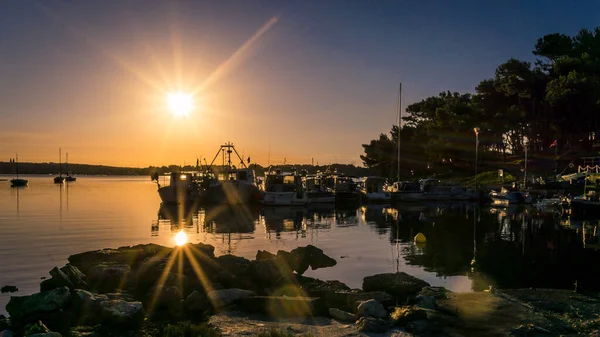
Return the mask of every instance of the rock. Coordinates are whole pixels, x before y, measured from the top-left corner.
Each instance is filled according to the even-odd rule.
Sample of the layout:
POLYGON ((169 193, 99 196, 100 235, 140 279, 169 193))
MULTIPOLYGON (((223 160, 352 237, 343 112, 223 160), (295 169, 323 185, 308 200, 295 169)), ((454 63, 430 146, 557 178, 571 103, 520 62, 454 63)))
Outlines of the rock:
MULTIPOLYGON (((297 271, 299 268, 298 269, 298 264, 296 258, 296 256, 289 252, 284 251, 280 249, 277 253, 277 257, 283 260, 291 270, 293 270, 297 271)), ((308 268, 308 264, 305 269, 303 272, 308 268)))
POLYGON ((319 308, 318 299, 305 297, 292 297, 258 296, 254 296, 241 299, 238 304, 241 309, 251 313, 262 313, 274 318, 297 317, 304 317, 313 316, 317 313, 319 308))
POLYGON ((328 310, 330 318, 331 317, 339 321, 344 322, 352 322, 356 321, 356 315, 353 314, 345 311, 334 308, 329 308, 328 310))
POLYGON ((189 312, 202 312, 206 310, 210 309, 210 304, 205 294, 198 291, 193 291, 184 301, 184 308, 189 312))
POLYGON ((510 333, 511 336, 520 336, 524 337, 529 336, 547 336, 554 335, 551 331, 535 325, 533 324, 523 324, 512 330, 510 333))
POLYGON ((216 258, 216 262, 226 271, 232 275, 237 276, 244 273, 248 270, 250 264, 249 260, 245 258, 232 255, 223 255, 216 258))
POLYGON ((420 296, 429 296, 433 297, 437 299, 447 298, 449 293, 453 293, 449 290, 444 288, 445 287, 425 286, 427 287, 423 287, 419 293, 420 296))
POLYGON ((6 309, 12 320, 18 320, 25 319, 30 316, 34 316, 37 314, 47 313, 60 310, 66 307, 70 301, 70 293, 68 287, 62 287, 50 291, 33 294, 28 296, 12 297, 6 307, 6 309))
POLYGON ((31 334, 26 337, 62 337, 62 335, 60 333, 56 332, 48 332, 46 333, 41 333, 31 334))
MULTIPOLYGON (((154 244, 146 244, 129 247, 121 247, 117 249, 105 249, 81 253, 69 256, 68 261, 74 266, 87 275, 92 267, 101 263, 127 264, 131 267, 135 267, 147 259, 157 257, 168 257, 171 253, 173 249, 154 244)), ((197 250, 196 245, 190 245, 197 250)), ((214 250, 214 247, 210 246, 214 250)))
POLYGON ((88 275, 89 277, 90 286, 94 289, 101 292, 112 292, 119 289, 122 289, 126 283, 128 277, 131 270, 130 266, 126 264, 106 263, 101 263, 91 268, 88 275))
POLYGON ((295 249, 290 252, 295 258, 296 265, 294 269, 297 273, 302 274, 307 270, 309 266, 314 270, 320 268, 335 266, 337 262, 332 258, 324 254, 322 250, 316 247, 311 245, 307 245, 306 247, 299 247, 295 249))
POLYGON ((365 277, 363 280, 363 291, 384 291, 400 299, 415 295, 424 287, 428 286, 430 285, 426 282, 403 272, 396 273, 391 273, 381 274, 365 277))
POLYGON ((230 289, 216 290, 212 291, 207 294, 208 299, 212 305, 216 309, 225 307, 238 301, 244 298, 256 295, 251 291, 232 288, 234 289, 230 289))
POLYGON ((52 278, 51 278, 43 280, 40 284, 40 291, 42 292, 49 291, 63 286, 65 285, 61 285, 60 281, 56 279, 52 278))
POLYGON ((418 295, 414 301, 416 306, 420 308, 432 310, 433 310, 437 309, 436 300, 434 296, 418 295))
POLYGON ((24 334, 28 336, 33 334, 50 332, 50 330, 42 321, 38 321, 32 324, 28 324, 25 328, 25 330, 24 334))
POLYGON ((4 315, 0 315, 0 331, 9 330, 11 327, 9 321, 4 315))
POLYGON ((439 330, 439 328, 436 323, 425 319, 420 319, 422 320, 417 320, 409 322, 406 326, 406 330, 412 333, 420 335, 423 334, 428 334, 439 330))
POLYGON ((361 317, 357 322, 357 327, 359 331, 363 332, 367 332, 382 333, 387 331, 391 326, 389 322, 385 320, 380 318, 368 317, 361 317))
POLYGON ((394 311, 391 315, 392 320, 395 325, 402 326, 406 326, 410 322, 418 320, 427 320, 427 314, 424 310, 407 306, 408 307, 396 307, 394 311))
POLYGON ((265 250, 258 250, 256 256, 256 260, 257 260, 269 259, 274 258, 278 256, 265 250))
POLYGON ((347 285, 342 282, 336 280, 330 281, 324 281, 317 279, 298 275, 296 278, 302 289, 303 289, 307 296, 314 297, 319 297, 324 298, 329 294, 338 291, 346 291, 351 289, 347 285))
POLYGON ((0 292, 3 293, 8 293, 17 292, 19 290, 18 287, 10 285, 6 285, 1 288, 0 287, 0 292))
POLYGON ((256 286, 271 286, 277 283, 282 278, 290 284, 293 279, 293 272, 282 259, 278 258, 272 259, 250 261, 250 266, 247 273, 248 277, 253 280, 256 286))
POLYGON ((65 286, 69 288, 70 289, 74 289, 74 285, 66 274, 61 271, 58 267, 54 267, 49 273, 54 281, 54 283, 60 287, 65 286))
POLYGON ((77 320, 80 323, 92 325, 100 323, 101 319, 101 308, 100 303, 109 300, 108 295, 95 294, 85 290, 75 289, 72 296, 73 300, 73 311, 78 315, 77 320))
POLYGON ((198 244, 188 244, 188 247, 190 247, 194 255, 201 255, 204 257, 215 259, 214 251, 215 249, 213 245, 201 243, 196 243, 198 244))
POLYGON ((114 327, 132 327, 139 326, 143 320, 144 314, 143 306, 141 302, 129 302, 121 300, 108 300, 100 303, 101 312, 103 324, 105 324, 114 327))
POLYGON ((379 291, 365 292, 359 289, 354 289, 350 290, 339 290, 332 293, 327 293, 323 298, 327 307, 333 307, 352 312, 356 312, 359 303, 371 299, 373 299, 379 302, 386 307, 394 304, 394 298, 386 292, 379 291))
POLYGON ((81 272, 78 268, 70 264, 67 264, 60 269, 61 272, 68 277, 68 278, 73 284, 75 288, 80 289, 88 289, 87 279, 86 275, 81 272))
POLYGON ((367 317, 384 318, 388 315, 385 309, 380 303, 373 299, 365 301, 359 303, 357 310, 357 317, 367 317))
POLYGON ((15 335, 12 331, 8 330, 0 330, 0 337, 15 337, 15 335))
POLYGON ((148 298, 154 299, 153 305, 154 305, 153 309, 156 310, 162 309, 166 309, 171 316, 176 317, 180 315, 182 311, 182 307, 183 295, 179 288, 175 286, 157 286, 148 294, 148 298))

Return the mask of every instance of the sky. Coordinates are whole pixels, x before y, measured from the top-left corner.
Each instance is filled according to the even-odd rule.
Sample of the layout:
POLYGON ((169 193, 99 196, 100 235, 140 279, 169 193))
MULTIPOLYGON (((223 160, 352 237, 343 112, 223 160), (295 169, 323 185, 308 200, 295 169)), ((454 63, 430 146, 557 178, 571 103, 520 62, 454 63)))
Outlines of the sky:
POLYGON ((22 162, 57 162, 59 146, 72 163, 143 167, 151 165, 190 164, 203 157, 210 162, 222 144, 231 141, 242 156, 263 165, 289 163, 349 163, 361 166, 362 145, 388 131, 397 119, 396 105, 398 86, 402 82, 402 107, 447 90, 471 93, 482 79, 493 77, 496 66, 512 57, 535 62, 531 52, 538 38, 553 32, 575 35, 580 29, 600 26, 600 1, 575 1, 415 1, 305 0, 273 1, 112 0, 96 1, 54 0, 1 0, 0 5, 0 161, 7 161, 17 153, 22 162), (194 109, 188 116, 174 116, 167 108, 166 97, 169 92, 181 92, 193 95, 194 109))

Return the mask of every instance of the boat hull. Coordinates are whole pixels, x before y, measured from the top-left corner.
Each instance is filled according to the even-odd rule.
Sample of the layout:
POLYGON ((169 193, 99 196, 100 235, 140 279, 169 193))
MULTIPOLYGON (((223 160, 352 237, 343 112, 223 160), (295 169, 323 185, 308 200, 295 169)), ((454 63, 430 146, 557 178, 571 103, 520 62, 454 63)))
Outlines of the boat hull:
POLYGON ((310 204, 317 203, 334 203, 335 201, 335 196, 333 193, 327 192, 309 192, 308 195, 308 199, 310 204))
POLYGON ((302 194, 302 198, 298 198, 297 192, 264 192, 261 204, 268 206, 302 206, 308 204, 308 199, 306 194, 302 194))
POLYGON ((391 200, 395 202, 415 202, 424 201, 424 193, 422 192, 395 192, 391 193, 391 200))
POLYGON ((11 183, 11 187, 20 187, 27 186, 28 184, 28 180, 24 179, 14 179, 10 181, 11 183))
POLYGON ((54 183, 61 184, 59 183, 64 183, 65 179, 65 177, 55 177, 54 179, 54 183))
POLYGON ((380 202, 388 202, 391 200, 391 196, 389 192, 374 192, 370 193, 364 193, 363 195, 363 199, 367 202, 371 202, 375 203, 380 202))
POLYGON ((162 202, 165 204, 189 204, 198 201, 200 196, 199 193, 191 189, 179 188, 172 186, 165 186, 158 189, 158 192, 162 202))
POLYGON ((252 203, 258 201, 260 194, 257 186, 253 184, 240 183, 236 181, 222 181, 217 184, 208 186, 202 198, 204 202, 214 204, 239 204, 252 203))

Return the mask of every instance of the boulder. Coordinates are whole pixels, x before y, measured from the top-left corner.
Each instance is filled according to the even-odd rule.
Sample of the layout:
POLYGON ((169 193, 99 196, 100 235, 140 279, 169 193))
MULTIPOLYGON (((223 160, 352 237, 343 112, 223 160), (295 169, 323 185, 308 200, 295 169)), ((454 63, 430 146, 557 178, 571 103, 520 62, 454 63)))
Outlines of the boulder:
POLYGON ((335 266, 337 262, 332 258, 324 254, 322 250, 316 247, 311 245, 307 245, 306 247, 299 247, 295 249, 290 252, 295 258, 295 263, 296 265, 294 269, 297 273, 302 274, 307 270, 309 266, 314 270, 320 268, 335 266))
POLYGON ((346 291, 351 289, 347 285, 342 282, 336 280, 330 281, 325 281, 318 279, 297 275, 296 279, 307 296, 314 297, 319 297, 324 298, 333 293, 337 291, 346 291))
POLYGON ((359 303, 357 310, 357 317, 365 317, 384 318, 388 315, 385 309, 382 304, 373 299, 365 301, 359 303))
POLYGON ((399 272, 397 273, 391 273, 381 274, 365 277, 363 280, 363 291, 384 291, 400 299, 416 295, 423 288, 430 285, 426 282, 403 272, 399 272))
MULTIPOLYGON (((283 260, 287 265, 290 269, 295 271, 299 270, 298 264, 295 255, 289 252, 284 251, 280 249, 277 253, 277 257, 283 260)), ((304 271, 309 267, 307 265, 304 271)))
POLYGON ((61 271, 58 267, 54 267, 49 273, 54 281, 54 284, 58 285, 60 287, 65 286, 69 288, 70 289, 74 289, 75 287, 73 283, 66 274, 61 271))
POLYGON ((28 296, 12 297, 6 307, 6 309, 12 320, 18 320, 25 319, 41 314, 57 311, 66 307, 70 301, 70 293, 68 287, 62 287, 50 291, 33 294, 28 296))
POLYGON ((304 317, 313 316, 319 312, 320 306, 317 298, 299 297, 293 297, 257 296, 253 296, 241 299, 238 304, 241 309, 251 313, 262 313, 274 318, 299 317, 304 317))
POLYGON ((43 292, 55 289, 61 287, 66 285, 60 283, 60 281, 54 278, 44 279, 40 284, 40 291, 43 292))
POLYGON ((193 291, 184 301, 184 308, 189 312, 194 313, 199 312, 203 312, 210 309, 210 304, 208 300, 206 295, 198 291, 193 291))
POLYGON ((90 286, 94 289, 101 292, 112 292, 116 290, 122 289, 127 282, 131 269, 130 265, 119 263, 101 263, 91 268, 88 274, 90 286))
POLYGON ((105 249, 81 253, 69 256, 68 260, 70 264, 76 267, 87 275, 91 268, 100 263, 105 263, 126 264, 132 267, 135 267, 145 260, 154 257, 165 257, 171 254, 173 248, 170 248, 154 244, 146 244, 129 247, 121 247, 117 249, 105 249))
POLYGON ((103 324, 113 327, 134 327, 138 326, 142 323, 144 316, 143 306, 141 302, 129 302, 121 300, 109 300, 100 302, 101 316, 103 324))
POLYGON ((87 279, 86 275, 81 272, 78 268, 70 264, 67 264, 60 269, 61 272, 68 277, 68 278, 73 284, 75 288, 80 289, 88 289, 87 279))
POLYGON ((91 325, 100 323, 101 319, 101 308, 100 303, 109 300, 108 295, 96 294, 80 289, 75 289, 72 295, 73 311, 77 316, 77 320, 79 323, 91 325))
POLYGON ((352 312, 356 312, 358 304, 361 302, 373 299, 379 302, 386 307, 394 304, 394 298, 386 292, 379 291, 365 292, 359 289, 353 289, 349 290, 338 290, 332 293, 327 293, 323 298, 326 306, 337 308, 352 312))
POLYGON ((339 309, 334 308, 330 308, 328 309, 329 315, 330 317, 339 321, 344 322, 355 322, 356 320, 356 315, 339 309))
POLYGON ((383 319, 379 318, 369 317, 361 317, 357 322, 357 327, 359 331, 364 332, 382 333, 386 332, 390 327, 391 329, 391 324, 387 321, 383 319))
POLYGON ((421 309, 408 306, 403 307, 396 307, 392 313, 391 318, 395 325, 400 326, 405 326, 409 323, 414 321, 427 319, 427 312, 421 309))
POLYGON ((285 283, 290 283, 294 278, 293 272, 282 259, 278 258, 259 260, 250 261, 249 268, 245 276, 254 281, 255 286, 265 286, 269 287, 274 285, 282 278, 288 282, 285 283))
POLYGON ((158 310, 163 309, 167 310, 170 316, 175 317, 179 317, 182 312, 182 302, 184 297, 181 291, 178 287, 174 286, 157 286, 148 294, 148 298, 152 300, 154 310, 158 310))
POLYGON ((258 250, 256 256, 256 260, 260 260, 267 259, 276 258, 274 257, 278 256, 265 250, 258 250))
POLYGON ((10 330, 0 330, 0 336, 3 337, 15 337, 16 335, 10 330))
POLYGON ((244 273, 248 270, 250 264, 249 260, 245 258, 232 255, 223 255, 216 258, 217 264, 225 271, 229 273, 234 276, 237 276, 244 273))
POLYGON ((0 289, 0 293, 8 293, 17 292, 19 290, 18 287, 10 285, 6 285, 1 288, 0 289))
POLYGON ((231 289, 215 290, 208 292, 207 297, 210 302, 215 309, 223 308, 240 300, 255 295, 255 293, 249 290, 237 289, 231 289))

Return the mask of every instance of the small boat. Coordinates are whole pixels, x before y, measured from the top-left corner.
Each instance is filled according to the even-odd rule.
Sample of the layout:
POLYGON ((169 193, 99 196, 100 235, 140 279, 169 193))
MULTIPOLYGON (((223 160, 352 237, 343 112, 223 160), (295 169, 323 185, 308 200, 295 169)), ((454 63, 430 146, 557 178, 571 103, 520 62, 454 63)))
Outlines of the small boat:
POLYGON ((264 189, 262 196, 261 204, 271 206, 303 206, 307 204, 309 199, 306 191, 302 183, 302 178, 296 171, 289 173, 285 173, 278 169, 273 173, 267 173, 265 178, 264 189))
POLYGON ((77 178, 72 176, 68 169, 68 151, 66 154, 66 166, 67 176, 65 177, 65 181, 68 182, 75 182, 77 178))
POLYGON ((61 148, 59 148, 59 176, 54 177, 53 181, 55 182, 53 183, 57 183, 61 184, 64 183, 65 179, 66 178, 62 176, 62 162, 61 164, 62 159, 61 152, 61 148))
POLYGON ((361 182, 361 193, 364 200, 368 202, 389 202, 391 199, 391 193, 385 190, 386 179, 380 177, 373 176, 367 177, 361 182))
POLYGON ((493 202, 492 205, 505 205, 503 206, 514 204, 532 204, 532 198, 529 192, 523 191, 516 189, 509 189, 502 187, 500 191, 496 191, 492 190, 489 195, 493 202))
POLYGON ((18 156, 17 154, 14 160, 16 172, 16 178, 11 180, 10 179, 11 185, 11 187, 20 187, 27 186, 28 184, 28 180, 19 178, 18 158, 18 156))
POLYGON ((328 203, 335 203, 335 195, 333 190, 323 185, 323 178, 319 175, 313 175, 311 176, 307 176, 304 178, 304 182, 307 193, 308 199, 310 204, 321 203, 327 204, 328 203))
POLYGON ((388 190, 391 196, 391 200, 395 202, 411 202, 422 201, 424 196, 423 192, 421 191, 421 187, 419 183, 413 182, 394 182, 388 190))

